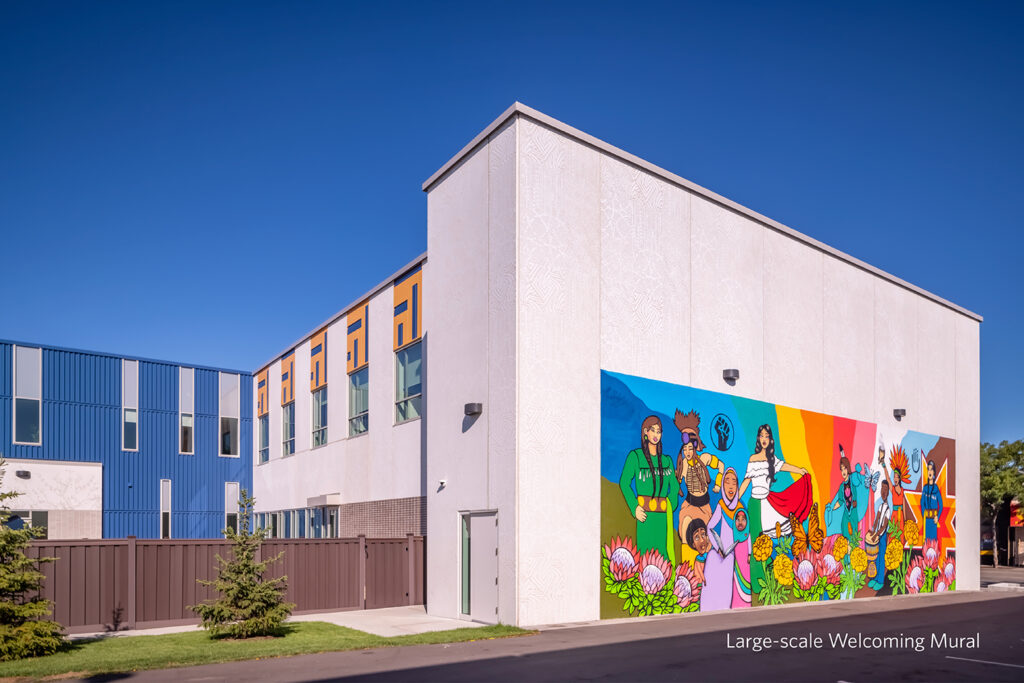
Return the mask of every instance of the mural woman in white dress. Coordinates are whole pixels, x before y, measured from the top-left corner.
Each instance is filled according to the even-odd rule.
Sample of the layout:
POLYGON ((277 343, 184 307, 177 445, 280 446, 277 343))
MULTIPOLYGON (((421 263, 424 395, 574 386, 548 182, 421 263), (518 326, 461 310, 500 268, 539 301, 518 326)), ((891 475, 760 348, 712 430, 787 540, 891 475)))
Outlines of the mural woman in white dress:
POLYGON ((762 532, 772 538, 776 537, 776 523, 784 536, 793 533, 788 516, 793 515, 801 522, 807 518, 812 504, 812 493, 811 482, 806 470, 786 463, 776 456, 774 436, 770 425, 764 424, 758 428, 754 453, 749 458, 745 476, 740 489, 740 497, 751 485, 751 498, 749 506, 750 537, 755 538, 762 532), (777 472, 786 472, 798 477, 792 484, 781 490, 772 490, 777 472))

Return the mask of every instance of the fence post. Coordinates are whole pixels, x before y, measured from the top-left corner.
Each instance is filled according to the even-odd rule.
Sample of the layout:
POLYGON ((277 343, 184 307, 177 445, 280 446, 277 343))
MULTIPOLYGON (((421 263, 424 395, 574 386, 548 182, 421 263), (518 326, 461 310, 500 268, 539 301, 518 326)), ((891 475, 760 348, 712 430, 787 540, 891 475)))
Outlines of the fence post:
POLYGON ((127 580, 128 586, 127 591, 128 595, 127 604, 127 622, 128 628, 134 630, 136 627, 136 594, 137 572, 136 568, 137 562, 137 539, 133 534, 127 537, 128 542, 127 551, 127 580))
POLYGON ((359 576, 359 582, 361 594, 360 603, 360 609, 366 609, 366 597, 367 593, 366 580, 366 536, 361 534, 358 536, 359 544, 359 562, 358 566, 359 576))
POLYGON ((412 533, 407 533, 406 538, 407 562, 408 582, 407 605, 414 605, 415 581, 415 566, 414 559, 415 553, 414 538, 412 533))

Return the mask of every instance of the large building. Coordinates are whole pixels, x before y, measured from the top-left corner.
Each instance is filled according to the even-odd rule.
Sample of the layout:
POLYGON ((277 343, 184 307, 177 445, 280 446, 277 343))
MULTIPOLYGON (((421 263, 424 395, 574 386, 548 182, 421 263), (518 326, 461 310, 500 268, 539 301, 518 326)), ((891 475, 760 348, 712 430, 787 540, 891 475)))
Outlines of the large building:
MULTIPOLYGON (((19 446, 3 419, 21 427, 22 401, 40 400, 39 383, 12 384, 13 345, 5 344, 0 400, 18 404, 0 414, 0 431, 14 459, 32 458, 35 468, 62 459, 63 478, 77 471, 69 461, 100 463, 102 476, 102 498, 73 504, 103 514, 103 535, 158 535, 161 481, 172 480, 172 528, 214 536, 224 482, 253 483, 257 523, 275 537, 427 536, 427 610, 435 615, 525 625, 756 606, 800 599, 834 599, 978 587, 979 324, 980 316, 523 105, 514 104, 425 182, 428 250, 249 374, 195 369, 196 456, 183 456, 175 444, 179 367, 143 361, 128 375, 129 360, 42 350, 42 445, 19 446), (222 459, 225 391, 225 377, 241 377, 239 460, 222 459), (128 410, 138 410, 139 453, 124 449, 128 410), (126 403, 123 377, 138 377, 139 401, 126 403), (90 420, 47 417, 50 412, 78 410, 90 420), (65 435, 62 450, 53 450, 52 428, 65 435), (78 383, 46 384, 72 373, 78 383)), ((94 482, 76 488, 96 497, 94 482)), ((57 503, 46 502, 51 528, 57 503)))
POLYGON ((252 488, 251 373, 31 344, 5 341, 0 342, 0 451, 7 463, 3 488, 23 494, 9 502, 16 514, 11 523, 46 527, 49 538, 213 538, 237 519, 238 491, 252 488))

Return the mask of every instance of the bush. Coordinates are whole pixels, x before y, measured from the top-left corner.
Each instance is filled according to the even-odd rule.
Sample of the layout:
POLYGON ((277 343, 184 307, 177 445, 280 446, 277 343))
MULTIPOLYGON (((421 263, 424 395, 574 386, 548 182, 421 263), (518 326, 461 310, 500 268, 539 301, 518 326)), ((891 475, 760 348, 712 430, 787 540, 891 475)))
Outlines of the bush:
MULTIPOLYGON (((29 558, 24 554, 32 539, 43 535, 44 528, 29 528, 15 529, 5 526, 10 517, 10 509, 5 502, 21 494, 11 491, 0 491, 0 661, 5 661, 50 654, 59 650, 65 643, 61 625, 45 618, 51 615, 52 603, 39 596, 44 576, 38 569, 39 563, 52 562, 57 558, 29 558)), ((4 461, 0 458, 0 486, 3 480, 4 461)))
POLYGON ((270 563, 278 561, 285 553, 257 562, 256 556, 266 535, 264 530, 250 531, 250 521, 254 500, 243 488, 240 503, 242 508, 239 518, 239 530, 225 529, 224 534, 233 544, 233 558, 229 561, 218 555, 217 579, 213 581, 197 580, 200 584, 212 586, 222 595, 214 601, 209 601, 189 607, 202 618, 202 627, 218 637, 245 638, 279 634, 284 621, 290 614, 295 605, 282 600, 287 577, 265 580, 263 574, 270 563))

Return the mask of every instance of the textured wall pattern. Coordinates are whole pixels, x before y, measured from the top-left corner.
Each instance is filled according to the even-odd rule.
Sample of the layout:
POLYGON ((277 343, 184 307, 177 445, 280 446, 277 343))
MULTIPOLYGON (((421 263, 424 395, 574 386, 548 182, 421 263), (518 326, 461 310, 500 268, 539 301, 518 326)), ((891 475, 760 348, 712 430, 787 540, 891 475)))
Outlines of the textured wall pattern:
POLYGON ((350 538, 363 535, 369 538, 387 538, 402 537, 407 534, 426 535, 426 497, 419 496, 362 502, 341 505, 339 516, 339 538, 350 538))

